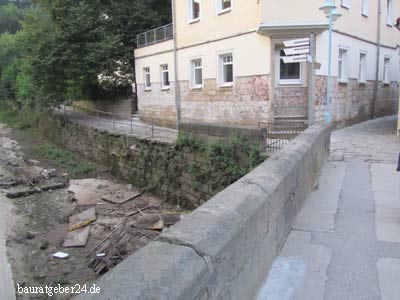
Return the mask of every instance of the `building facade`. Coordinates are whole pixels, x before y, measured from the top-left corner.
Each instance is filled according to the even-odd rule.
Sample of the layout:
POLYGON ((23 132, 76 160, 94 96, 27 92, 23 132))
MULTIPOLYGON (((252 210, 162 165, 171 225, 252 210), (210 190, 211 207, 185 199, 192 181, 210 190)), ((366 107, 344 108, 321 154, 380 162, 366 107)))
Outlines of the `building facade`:
MULTIPOLYGON (((316 86, 312 91, 314 121, 321 121, 325 118, 328 65, 328 23, 326 15, 318 8, 324 4, 321 0, 254 0, 174 0, 172 6, 175 23, 138 36, 138 47, 135 51, 137 89, 139 114, 142 119, 150 118, 169 121, 204 122, 258 126, 262 123, 282 119, 307 119, 308 101, 311 85, 316 86), (314 71, 313 82, 308 79, 310 65, 306 62, 283 64, 283 41, 308 37, 312 31, 316 37, 316 61, 321 64, 320 69, 314 71)), ((377 1, 367 0, 342 0, 335 4, 342 17, 334 23, 332 63, 332 98, 331 109, 332 121, 338 123, 355 122, 370 118, 373 114, 379 115, 397 112, 398 86, 400 78, 400 33, 393 25, 400 14, 400 1, 382 0, 380 10, 377 1)))

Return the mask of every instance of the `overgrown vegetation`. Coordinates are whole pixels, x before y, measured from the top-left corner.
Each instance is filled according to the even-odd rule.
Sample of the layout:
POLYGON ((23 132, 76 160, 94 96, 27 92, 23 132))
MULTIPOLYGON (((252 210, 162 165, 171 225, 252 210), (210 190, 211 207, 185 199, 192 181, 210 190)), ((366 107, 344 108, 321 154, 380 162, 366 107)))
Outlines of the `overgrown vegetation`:
POLYGON ((62 149, 56 146, 49 144, 45 144, 37 147, 37 151, 38 155, 43 158, 51 162, 54 167, 59 168, 64 170, 73 177, 79 177, 83 175, 87 174, 94 170, 93 166, 91 164, 81 161, 77 160, 70 152, 62 149))
POLYGON ((211 183, 214 189, 228 185, 234 182, 249 172, 266 159, 262 156, 260 144, 252 142, 246 137, 239 135, 234 135, 227 141, 206 144, 196 137, 196 135, 191 133, 181 133, 178 137, 177 145, 180 147, 187 147, 190 152, 196 153, 197 156, 201 156, 207 163, 208 167, 204 169, 204 164, 195 161, 189 167, 188 173, 194 178, 193 187, 196 188, 205 182, 211 183))
POLYGON ((134 80, 134 60, 132 51, 135 46, 137 33, 171 22, 170 0, 18 0, 0 0, 0 101, 12 100, 16 107, 29 106, 27 107, 48 106, 62 102, 67 99, 92 99, 124 97, 131 94, 132 81, 134 80))

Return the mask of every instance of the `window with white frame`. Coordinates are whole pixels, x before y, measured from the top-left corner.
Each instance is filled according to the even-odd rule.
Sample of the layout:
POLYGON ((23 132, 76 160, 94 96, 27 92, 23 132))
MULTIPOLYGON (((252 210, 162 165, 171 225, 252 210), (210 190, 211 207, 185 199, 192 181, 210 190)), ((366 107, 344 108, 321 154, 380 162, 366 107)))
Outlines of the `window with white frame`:
POLYGON ((348 75, 349 67, 348 69, 349 64, 348 57, 348 49, 344 48, 339 48, 338 63, 338 81, 344 83, 348 82, 348 75))
POLYGON ((340 2, 341 6, 346 8, 350 8, 351 4, 351 0, 341 0, 340 2))
POLYGON ((218 13, 222 13, 231 10, 232 4, 232 0, 217 0, 217 9, 218 13))
POLYGON ((202 0, 188 0, 188 6, 189 22, 194 22, 199 20, 200 18, 200 1, 202 0))
POLYGON ((393 22, 393 0, 387 0, 387 18, 386 23, 391 26, 393 22))
POLYGON ((383 83, 386 84, 390 84, 391 79, 390 76, 390 57, 386 57, 384 58, 383 73, 383 83))
POLYGON ((201 88, 203 85, 203 81, 202 64, 202 60, 200 59, 195 59, 191 60, 191 82, 192 88, 201 88))
POLYGON ((225 53, 227 54, 223 54, 219 55, 219 76, 220 86, 230 86, 232 85, 234 80, 233 65, 233 54, 231 53, 225 53))
POLYGON ((369 10, 369 0, 362 0, 361 7, 361 14, 364 16, 368 16, 369 10))
POLYGON ((162 89, 168 89, 170 85, 169 77, 168 64, 165 64, 160 66, 161 70, 161 83, 162 89))
POLYGON ((361 83, 366 83, 367 73, 367 53, 365 52, 360 52, 359 69, 359 75, 358 82, 361 83))
POLYGON ((151 88, 151 82, 150 69, 149 67, 145 67, 144 69, 143 67, 144 81, 144 86, 146 90, 150 90, 151 88))
POLYGON ((279 50, 279 57, 278 55, 279 60, 277 63, 278 67, 279 65, 279 70, 277 70, 277 74, 279 74, 278 83, 282 85, 289 84, 301 84, 302 82, 302 63, 298 62, 292 63, 284 63, 283 56, 284 58, 285 54, 283 50, 279 50))

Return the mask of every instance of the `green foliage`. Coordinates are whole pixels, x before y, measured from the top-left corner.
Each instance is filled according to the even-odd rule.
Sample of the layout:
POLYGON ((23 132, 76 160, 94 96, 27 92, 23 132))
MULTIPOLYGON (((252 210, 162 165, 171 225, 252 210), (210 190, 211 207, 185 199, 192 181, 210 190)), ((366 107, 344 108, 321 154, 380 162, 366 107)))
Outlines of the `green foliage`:
POLYGON ((37 152, 39 156, 51 162, 51 164, 58 168, 62 168, 67 172, 74 177, 78 177, 86 174, 90 172, 94 169, 92 165, 78 160, 69 152, 53 145, 49 144, 45 144, 38 147, 37 152))
POLYGON ((8 5, 0 5, 0 34, 8 32, 9 33, 13 34, 17 32, 17 31, 21 29, 21 22, 23 19, 23 13, 21 9, 20 10, 17 6, 10 4, 6 4, 8 5))
POLYGON ((191 133, 185 133, 179 132, 177 140, 177 145, 181 147, 188 147, 189 149, 196 150, 203 150, 205 149, 205 145, 204 144, 195 134, 191 133))

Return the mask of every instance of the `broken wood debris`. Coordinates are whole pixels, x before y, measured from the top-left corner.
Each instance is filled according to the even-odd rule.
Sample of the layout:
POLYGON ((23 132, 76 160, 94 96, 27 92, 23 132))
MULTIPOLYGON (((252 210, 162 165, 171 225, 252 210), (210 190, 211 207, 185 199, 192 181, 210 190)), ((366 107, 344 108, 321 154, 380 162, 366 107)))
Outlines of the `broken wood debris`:
POLYGON ((37 193, 41 193, 41 192, 53 190, 65 188, 67 184, 66 182, 61 182, 63 183, 56 183, 39 187, 35 188, 32 188, 8 192, 6 195, 9 198, 15 198, 28 196, 37 193))
POLYGON ((69 231, 73 231, 80 228, 84 227, 95 221, 96 221, 96 215, 95 208, 93 207, 76 215, 70 217, 70 220, 69 231))
POLYGON ((144 192, 128 191, 122 190, 118 190, 118 191, 110 193, 110 194, 101 197, 102 201, 103 200, 117 204, 122 204, 126 202, 134 199, 142 195, 143 193, 144 192))
POLYGON ((72 247, 82 247, 86 246, 87 241, 90 233, 90 226, 86 226, 88 227, 81 228, 73 231, 69 231, 67 236, 63 244, 63 247, 67 248, 72 247))

